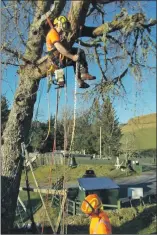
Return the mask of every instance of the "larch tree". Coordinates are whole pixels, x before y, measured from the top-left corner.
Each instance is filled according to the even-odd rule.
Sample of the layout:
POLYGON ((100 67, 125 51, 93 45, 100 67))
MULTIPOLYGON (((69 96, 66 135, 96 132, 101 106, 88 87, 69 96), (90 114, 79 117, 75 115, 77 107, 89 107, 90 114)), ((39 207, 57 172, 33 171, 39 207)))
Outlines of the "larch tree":
POLYGON ((33 1, 22 0, 6 1, 2 0, 1 4, 2 20, 2 45, 1 43, 3 69, 8 69, 12 66, 16 66, 19 78, 18 86, 14 95, 14 100, 3 135, 3 141, 1 150, 2 156, 2 169, 1 173, 2 183, 2 215, 1 219, 2 225, 2 233, 10 233, 13 225, 20 182, 22 170, 23 159, 21 155, 21 142, 27 143, 33 115, 34 106, 36 101, 40 80, 46 77, 46 73, 50 66, 50 62, 45 54, 45 37, 50 27, 46 23, 46 17, 49 17, 52 21, 61 14, 66 14, 71 24, 71 31, 66 39, 67 48, 72 47, 80 35, 80 26, 82 26, 82 31, 80 44, 94 52, 96 60, 100 68, 102 79, 93 89, 95 93, 102 96, 112 87, 119 87, 124 88, 123 79, 130 70, 134 72, 136 76, 139 76, 141 67, 146 66, 146 58, 151 51, 154 51, 156 47, 151 37, 151 29, 157 22, 155 19, 148 19, 143 11, 137 12, 134 6, 135 13, 131 14, 126 10, 129 3, 124 1, 104 0, 91 0, 70 1, 62 0, 52 1, 54 0, 44 1, 39 0, 33 1), (123 8, 120 14, 116 16, 108 22, 104 22, 104 17, 107 13, 108 5, 115 9, 121 4, 123 4, 123 8), (92 21, 96 14, 102 15, 102 22, 98 21, 98 25, 93 28, 92 21), (109 69, 113 69, 112 76, 107 73, 109 69), (85 24, 89 18, 88 26, 85 24), (84 41, 88 36, 90 40, 84 41), (118 61, 122 66, 117 66, 118 61), (103 56, 103 67, 102 64, 102 54, 103 56), (139 54, 139 47, 141 49, 139 54))

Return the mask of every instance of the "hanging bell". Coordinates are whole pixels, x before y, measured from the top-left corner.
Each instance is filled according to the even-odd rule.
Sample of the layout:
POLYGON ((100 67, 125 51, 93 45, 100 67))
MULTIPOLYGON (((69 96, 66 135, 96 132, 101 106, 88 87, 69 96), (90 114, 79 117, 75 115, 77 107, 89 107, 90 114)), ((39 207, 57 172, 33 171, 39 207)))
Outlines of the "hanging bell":
POLYGON ((76 168, 77 166, 76 160, 74 156, 73 155, 70 159, 69 166, 72 168, 76 168))

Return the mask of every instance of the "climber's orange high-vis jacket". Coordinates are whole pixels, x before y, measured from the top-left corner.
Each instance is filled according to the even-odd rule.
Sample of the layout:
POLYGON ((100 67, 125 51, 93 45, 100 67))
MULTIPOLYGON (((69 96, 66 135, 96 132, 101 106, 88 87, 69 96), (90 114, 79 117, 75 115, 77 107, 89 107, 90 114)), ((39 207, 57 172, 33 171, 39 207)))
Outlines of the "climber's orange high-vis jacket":
POLYGON ((56 30, 55 29, 51 29, 48 33, 46 37, 46 43, 47 51, 50 51, 54 49, 54 43, 56 42, 60 42, 60 36, 56 30))
POLYGON ((90 225, 90 229, 89 233, 92 234, 112 234, 112 230, 111 225, 109 219, 107 215, 104 211, 102 211, 97 215, 95 214, 90 216, 91 220, 90 225))
POLYGON ((51 58, 52 62, 53 60, 53 65, 57 66, 57 68, 61 67, 62 61, 64 58, 64 56, 59 53, 59 52, 54 45, 56 42, 60 42, 62 41, 61 37, 58 32, 54 29, 51 29, 48 33, 46 37, 46 45, 48 53, 51 58))

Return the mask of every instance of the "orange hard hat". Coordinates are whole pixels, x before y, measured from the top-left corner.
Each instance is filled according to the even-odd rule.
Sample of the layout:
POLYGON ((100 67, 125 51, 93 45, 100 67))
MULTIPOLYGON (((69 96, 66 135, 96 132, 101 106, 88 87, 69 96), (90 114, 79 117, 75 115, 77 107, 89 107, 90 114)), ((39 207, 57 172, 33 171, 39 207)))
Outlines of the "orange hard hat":
POLYGON ((95 209, 98 209, 102 207, 102 202, 100 198, 99 198, 97 194, 91 194, 87 196, 82 203, 81 208, 82 212, 86 214, 92 214, 90 213, 94 212, 95 209))

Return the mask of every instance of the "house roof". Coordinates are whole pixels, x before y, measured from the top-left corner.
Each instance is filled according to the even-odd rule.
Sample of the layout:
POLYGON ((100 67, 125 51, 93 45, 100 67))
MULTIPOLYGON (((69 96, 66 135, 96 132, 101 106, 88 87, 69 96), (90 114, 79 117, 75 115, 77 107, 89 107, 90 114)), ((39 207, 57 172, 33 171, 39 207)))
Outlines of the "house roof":
POLYGON ((79 185, 83 190, 90 190, 107 189, 116 189, 120 187, 114 182, 114 181, 109 178, 103 177, 96 177, 94 178, 80 178, 78 179, 79 185))

